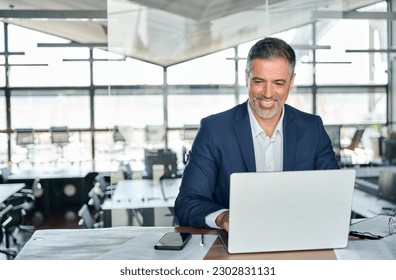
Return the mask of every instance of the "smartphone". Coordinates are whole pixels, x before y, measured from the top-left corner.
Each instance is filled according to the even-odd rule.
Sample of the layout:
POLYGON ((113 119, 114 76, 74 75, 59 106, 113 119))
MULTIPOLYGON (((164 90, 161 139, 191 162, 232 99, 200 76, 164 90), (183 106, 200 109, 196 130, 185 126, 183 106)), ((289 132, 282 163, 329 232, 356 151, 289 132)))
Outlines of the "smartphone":
POLYGON ((180 250, 184 248, 184 247, 191 238, 191 233, 167 232, 169 233, 164 234, 161 238, 154 246, 155 249, 160 250, 180 250))

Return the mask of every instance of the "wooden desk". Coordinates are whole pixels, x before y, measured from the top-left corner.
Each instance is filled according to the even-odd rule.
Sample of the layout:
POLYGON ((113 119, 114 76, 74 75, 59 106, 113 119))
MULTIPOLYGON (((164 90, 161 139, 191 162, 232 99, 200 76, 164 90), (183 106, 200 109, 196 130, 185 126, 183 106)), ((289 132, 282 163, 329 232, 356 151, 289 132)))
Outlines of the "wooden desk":
POLYGON ((0 184, 0 203, 4 202, 6 200, 11 196, 20 190, 26 185, 22 183, 16 183, 14 184, 0 184))
MULTIPOLYGON (((142 234, 155 233, 164 233, 170 231, 186 231, 195 234, 217 234, 215 230, 210 230, 185 227, 174 228, 172 227, 119 227, 115 228, 89 229, 72 229, 40 230, 36 231, 31 238, 22 249, 16 258, 18 260, 92 260, 109 251, 118 245, 122 244, 135 237, 142 234)), ((247 254, 235 254, 231 255, 227 253, 219 239, 217 239, 204 259, 209 260, 232 260, 261 259, 282 260, 303 259, 307 260, 326 259, 336 259, 333 250, 298 251, 292 252, 261 253, 247 254)))

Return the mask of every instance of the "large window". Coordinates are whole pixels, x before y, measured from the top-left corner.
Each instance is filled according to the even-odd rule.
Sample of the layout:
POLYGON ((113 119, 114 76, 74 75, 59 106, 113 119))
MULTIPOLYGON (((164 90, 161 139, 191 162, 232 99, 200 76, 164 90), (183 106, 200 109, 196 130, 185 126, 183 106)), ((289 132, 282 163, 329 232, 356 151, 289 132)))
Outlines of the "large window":
POLYGON ((168 125, 171 127, 182 127, 186 124, 192 125, 194 124, 198 125, 203 117, 226 110, 234 106, 235 102, 235 97, 232 95, 215 95, 181 95, 169 96, 168 101, 168 110, 169 114, 168 121, 168 125))
POLYGON ((11 110, 12 128, 23 128, 48 129, 52 126, 67 126, 70 128, 89 128, 90 124, 89 105, 89 97, 87 91, 59 90, 50 90, 46 91, 32 90, 13 90, 11 93, 11 110))
POLYGON ((6 113, 7 112, 6 108, 6 104, 5 95, 4 91, 0 91, 0 130, 5 130, 7 126, 6 121, 7 120, 6 113))
POLYGON ((134 95, 134 89, 124 90, 110 89, 109 91, 105 90, 99 90, 95 92, 95 125, 99 128, 112 128, 115 126, 145 127, 147 125, 162 125, 164 116, 163 109, 163 98, 160 94, 154 95, 134 95))
MULTIPOLYGON (((148 126, 164 126, 163 96, 156 92, 149 94, 143 94, 141 89, 112 89, 108 90, 97 90, 95 93, 95 124, 97 128, 104 128, 110 130, 107 132, 96 133, 96 140, 95 138, 96 147, 95 154, 98 161, 114 160, 123 161, 133 161, 136 167, 136 161, 141 162, 144 160, 144 148, 153 148, 146 140, 145 129, 148 126), (117 126, 125 141, 118 141, 114 137, 114 131, 117 126)), ((164 148, 164 141, 161 143, 156 143, 155 147, 159 147, 164 148)), ((139 172, 142 168, 138 163, 138 168, 139 172)))
MULTIPOLYGON (((5 64, 5 56, 0 55, 0 64, 3 66, 0 66, 0 86, 5 86, 6 82, 5 81, 6 77, 5 68, 3 65, 5 64)), ((4 39, 4 24, 0 22, 0 52, 4 52, 4 46, 5 46, 3 42, 4 42, 3 37, 4 39)))
MULTIPOLYGON (((135 154, 132 147, 153 147, 148 144, 144 135, 146 126, 166 126, 167 135, 162 144, 178 151, 186 144, 179 136, 184 125, 197 125, 203 117, 226 110, 248 99, 245 77, 246 55, 256 40, 191 60, 165 67, 112 53, 105 48, 88 46, 71 47, 67 40, 7 23, 8 33, 8 51, 20 53, 8 56, 9 67, 0 66, 0 121, 1 161, 8 161, 4 157, 8 150, 7 129, 11 130, 11 149, 16 149, 14 130, 20 128, 33 128, 41 131, 38 135, 41 142, 49 141, 49 135, 46 131, 52 126, 67 126, 74 130, 71 138, 81 146, 74 150, 85 154, 80 157, 88 160, 94 154, 96 158, 114 160, 121 153, 135 154), (117 126, 126 137, 126 142, 116 141, 112 136, 117 126), (9 121, 6 105, 9 100, 11 107, 9 121), (5 90, 10 92, 10 99, 6 101, 5 90)), ((341 19, 321 19, 271 36, 282 38, 294 47, 297 57, 295 84, 286 102, 303 111, 320 115, 326 125, 346 125, 363 124, 384 125, 388 122, 387 118, 388 54, 383 51, 388 45, 387 20, 341 19)), ((361 10, 364 11, 386 11, 386 1, 361 10)), ((0 64, 5 65, 7 53, 0 56, 0 64)), ((5 50, 5 40, 0 45, 1 53, 5 50)), ((1 23, 0 36, 4 38, 3 25, 1 23)), ((132 157, 142 158, 141 154, 132 157)))
MULTIPOLYGON (((5 100, 4 91, 0 91, 0 130, 5 130, 6 128, 6 119, 7 121, 6 114, 6 104, 5 100)), ((3 162, 7 162, 7 134, 3 133, 0 133, 0 163, 3 162)))

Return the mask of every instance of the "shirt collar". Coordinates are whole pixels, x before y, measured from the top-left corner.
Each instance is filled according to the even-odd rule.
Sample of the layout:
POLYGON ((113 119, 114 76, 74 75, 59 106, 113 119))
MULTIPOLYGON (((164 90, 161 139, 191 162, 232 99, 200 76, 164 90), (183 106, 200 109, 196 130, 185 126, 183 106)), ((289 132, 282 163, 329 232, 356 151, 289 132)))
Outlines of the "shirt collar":
MULTIPOLYGON (((252 133, 253 138, 257 136, 262 132, 265 134, 265 133, 260 126, 258 122, 254 116, 249 104, 249 100, 247 103, 247 104, 250 122, 252 133)), ((273 136, 279 135, 282 139, 283 137, 283 131, 282 127, 284 116, 285 109, 283 106, 283 108, 280 120, 279 120, 275 130, 273 136)))

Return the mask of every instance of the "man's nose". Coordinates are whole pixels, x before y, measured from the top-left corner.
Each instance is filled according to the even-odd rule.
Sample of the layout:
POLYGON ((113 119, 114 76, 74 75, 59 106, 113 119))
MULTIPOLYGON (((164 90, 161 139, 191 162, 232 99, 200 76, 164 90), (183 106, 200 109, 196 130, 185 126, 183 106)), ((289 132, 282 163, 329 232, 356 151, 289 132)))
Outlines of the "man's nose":
POLYGON ((267 98, 271 97, 275 94, 274 93, 273 89, 271 85, 267 83, 268 84, 264 84, 262 88, 262 95, 267 98))

